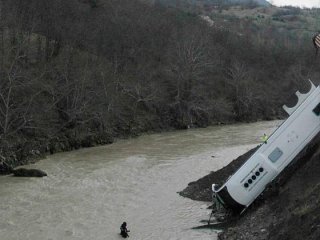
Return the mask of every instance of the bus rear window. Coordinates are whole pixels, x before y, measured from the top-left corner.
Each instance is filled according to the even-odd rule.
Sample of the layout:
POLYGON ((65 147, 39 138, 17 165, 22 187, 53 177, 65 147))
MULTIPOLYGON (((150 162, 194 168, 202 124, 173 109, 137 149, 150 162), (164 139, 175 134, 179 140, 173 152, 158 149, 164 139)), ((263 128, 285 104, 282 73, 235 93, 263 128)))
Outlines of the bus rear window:
POLYGON ((277 147, 276 147, 272 153, 270 153, 270 155, 268 157, 274 164, 283 154, 282 150, 277 147))

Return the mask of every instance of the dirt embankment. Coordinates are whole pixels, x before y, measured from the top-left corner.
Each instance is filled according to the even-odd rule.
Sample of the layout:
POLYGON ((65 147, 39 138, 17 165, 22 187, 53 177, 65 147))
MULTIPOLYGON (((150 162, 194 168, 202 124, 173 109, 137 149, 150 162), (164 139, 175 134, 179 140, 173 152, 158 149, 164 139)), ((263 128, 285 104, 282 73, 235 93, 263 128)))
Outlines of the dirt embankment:
POLYGON ((81 148, 90 147, 112 143, 114 140, 113 136, 107 133, 103 134, 99 134, 95 134, 85 135, 81 137, 77 137, 69 134, 62 134, 59 136, 49 139, 46 138, 42 139, 31 139, 28 141, 16 139, 9 141, 0 141, 0 175, 11 174, 12 168, 16 167, 20 165, 33 163, 49 154, 60 152, 69 151, 81 148))
MULTIPOLYGON (((268 239, 277 240, 299 240, 303 239, 314 240, 320 240, 320 138, 319 134, 295 159, 293 164, 290 165, 275 181, 276 188, 270 188, 265 191, 261 197, 250 206, 239 219, 226 229, 219 236, 219 240, 237 240, 241 239, 248 240, 264 240, 268 239)), ((205 201, 210 201, 211 189, 211 184, 224 182, 248 157, 252 155, 255 150, 254 148, 232 162, 227 166, 202 178, 195 182, 190 183, 187 188, 180 192, 180 195, 196 200, 205 201)))

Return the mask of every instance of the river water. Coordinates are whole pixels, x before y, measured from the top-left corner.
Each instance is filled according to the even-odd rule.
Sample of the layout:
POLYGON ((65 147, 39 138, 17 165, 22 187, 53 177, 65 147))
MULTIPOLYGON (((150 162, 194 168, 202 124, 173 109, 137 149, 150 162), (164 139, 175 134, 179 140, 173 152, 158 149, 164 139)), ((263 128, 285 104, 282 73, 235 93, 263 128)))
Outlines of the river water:
POLYGON ((107 240, 120 239, 119 228, 122 222, 126 221, 130 230, 130 239, 157 239, 161 240, 190 239, 212 240, 216 239, 216 233, 212 230, 192 230, 191 228, 200 224, 199 220, 208 219, 210 212, 207 208, 209 203, 194 201, 180 196, 176 193, 185 188, 188 183, 224 166, 232 160, 258 144, 263 133, 271 134, 281 121, 273 121, 248 124, 231 125, 147 135, 127 140, 119 140, 114 144, 64 153, 60 153, 49 156, 35 164, 25 167, 42 169, 48 173, 48 177, 40 178, 16 178, 9 176, 0 176, 0 240, 107 240))

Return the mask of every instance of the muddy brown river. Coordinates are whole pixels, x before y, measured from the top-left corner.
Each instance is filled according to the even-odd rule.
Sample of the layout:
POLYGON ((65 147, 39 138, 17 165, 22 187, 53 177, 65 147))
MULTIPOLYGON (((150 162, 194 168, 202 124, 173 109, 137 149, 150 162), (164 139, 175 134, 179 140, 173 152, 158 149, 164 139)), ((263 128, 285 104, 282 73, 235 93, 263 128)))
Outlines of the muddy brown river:
POLYGON ((216 239, 217 233, 212 230, 192 230, 191 228, 200 224, 199 220, 208 219, 210 212, 207 208, 209 203, 193 201, 180 196, 176 193, 185 188, 188 183, 224 166, 232 160, 258 144, 263 133, 271 134, 282 121, 272 121, 249 124, 241 124, 226 126, 218 126, 206 128, 147 135, 127 140, 119 140, 115 143, 110 145, 51 155, 35 164, 25 167, 42 169, 48 173, 48 177, 40 178, 16 178, 9 176, 0 176, 0 240, 107 240, 120 239, 119 228, 122 222, 126 221, 130 230, 130 239, 145 240, 208 239, 212 240, 216 239))

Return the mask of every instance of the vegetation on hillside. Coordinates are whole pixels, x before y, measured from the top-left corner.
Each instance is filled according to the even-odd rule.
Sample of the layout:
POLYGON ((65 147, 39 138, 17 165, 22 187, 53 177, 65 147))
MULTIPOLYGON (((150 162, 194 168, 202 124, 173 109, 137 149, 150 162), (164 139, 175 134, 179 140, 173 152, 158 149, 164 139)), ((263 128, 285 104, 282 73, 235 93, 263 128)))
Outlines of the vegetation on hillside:
POLYGON ((261 25, 261 29, 248 20, 239 21, 243 31, 230 27, 210 26, 195 14, 133 0, 33 0, 29 1, 15 0, 1 0, 0 5, 0 125, 1 157, 11 164, 15 164, 34 152, 35 147, 40 152, 63 150, 92 145, 92 142, 102 143, 109 142, 112 137, 136 135, 144 131, 201 126, 223 122, 250 121, 280 117, 282 113, 280 108, 289 92, 305 86, 307 77, 316 81, 319 74, 319 60, 315 59, 313 46, 309 38, 301 38, 299 44, 290 44, 286 33, 261 25), (63 142, 63 146, 57 147, 56 142, 63 142))

